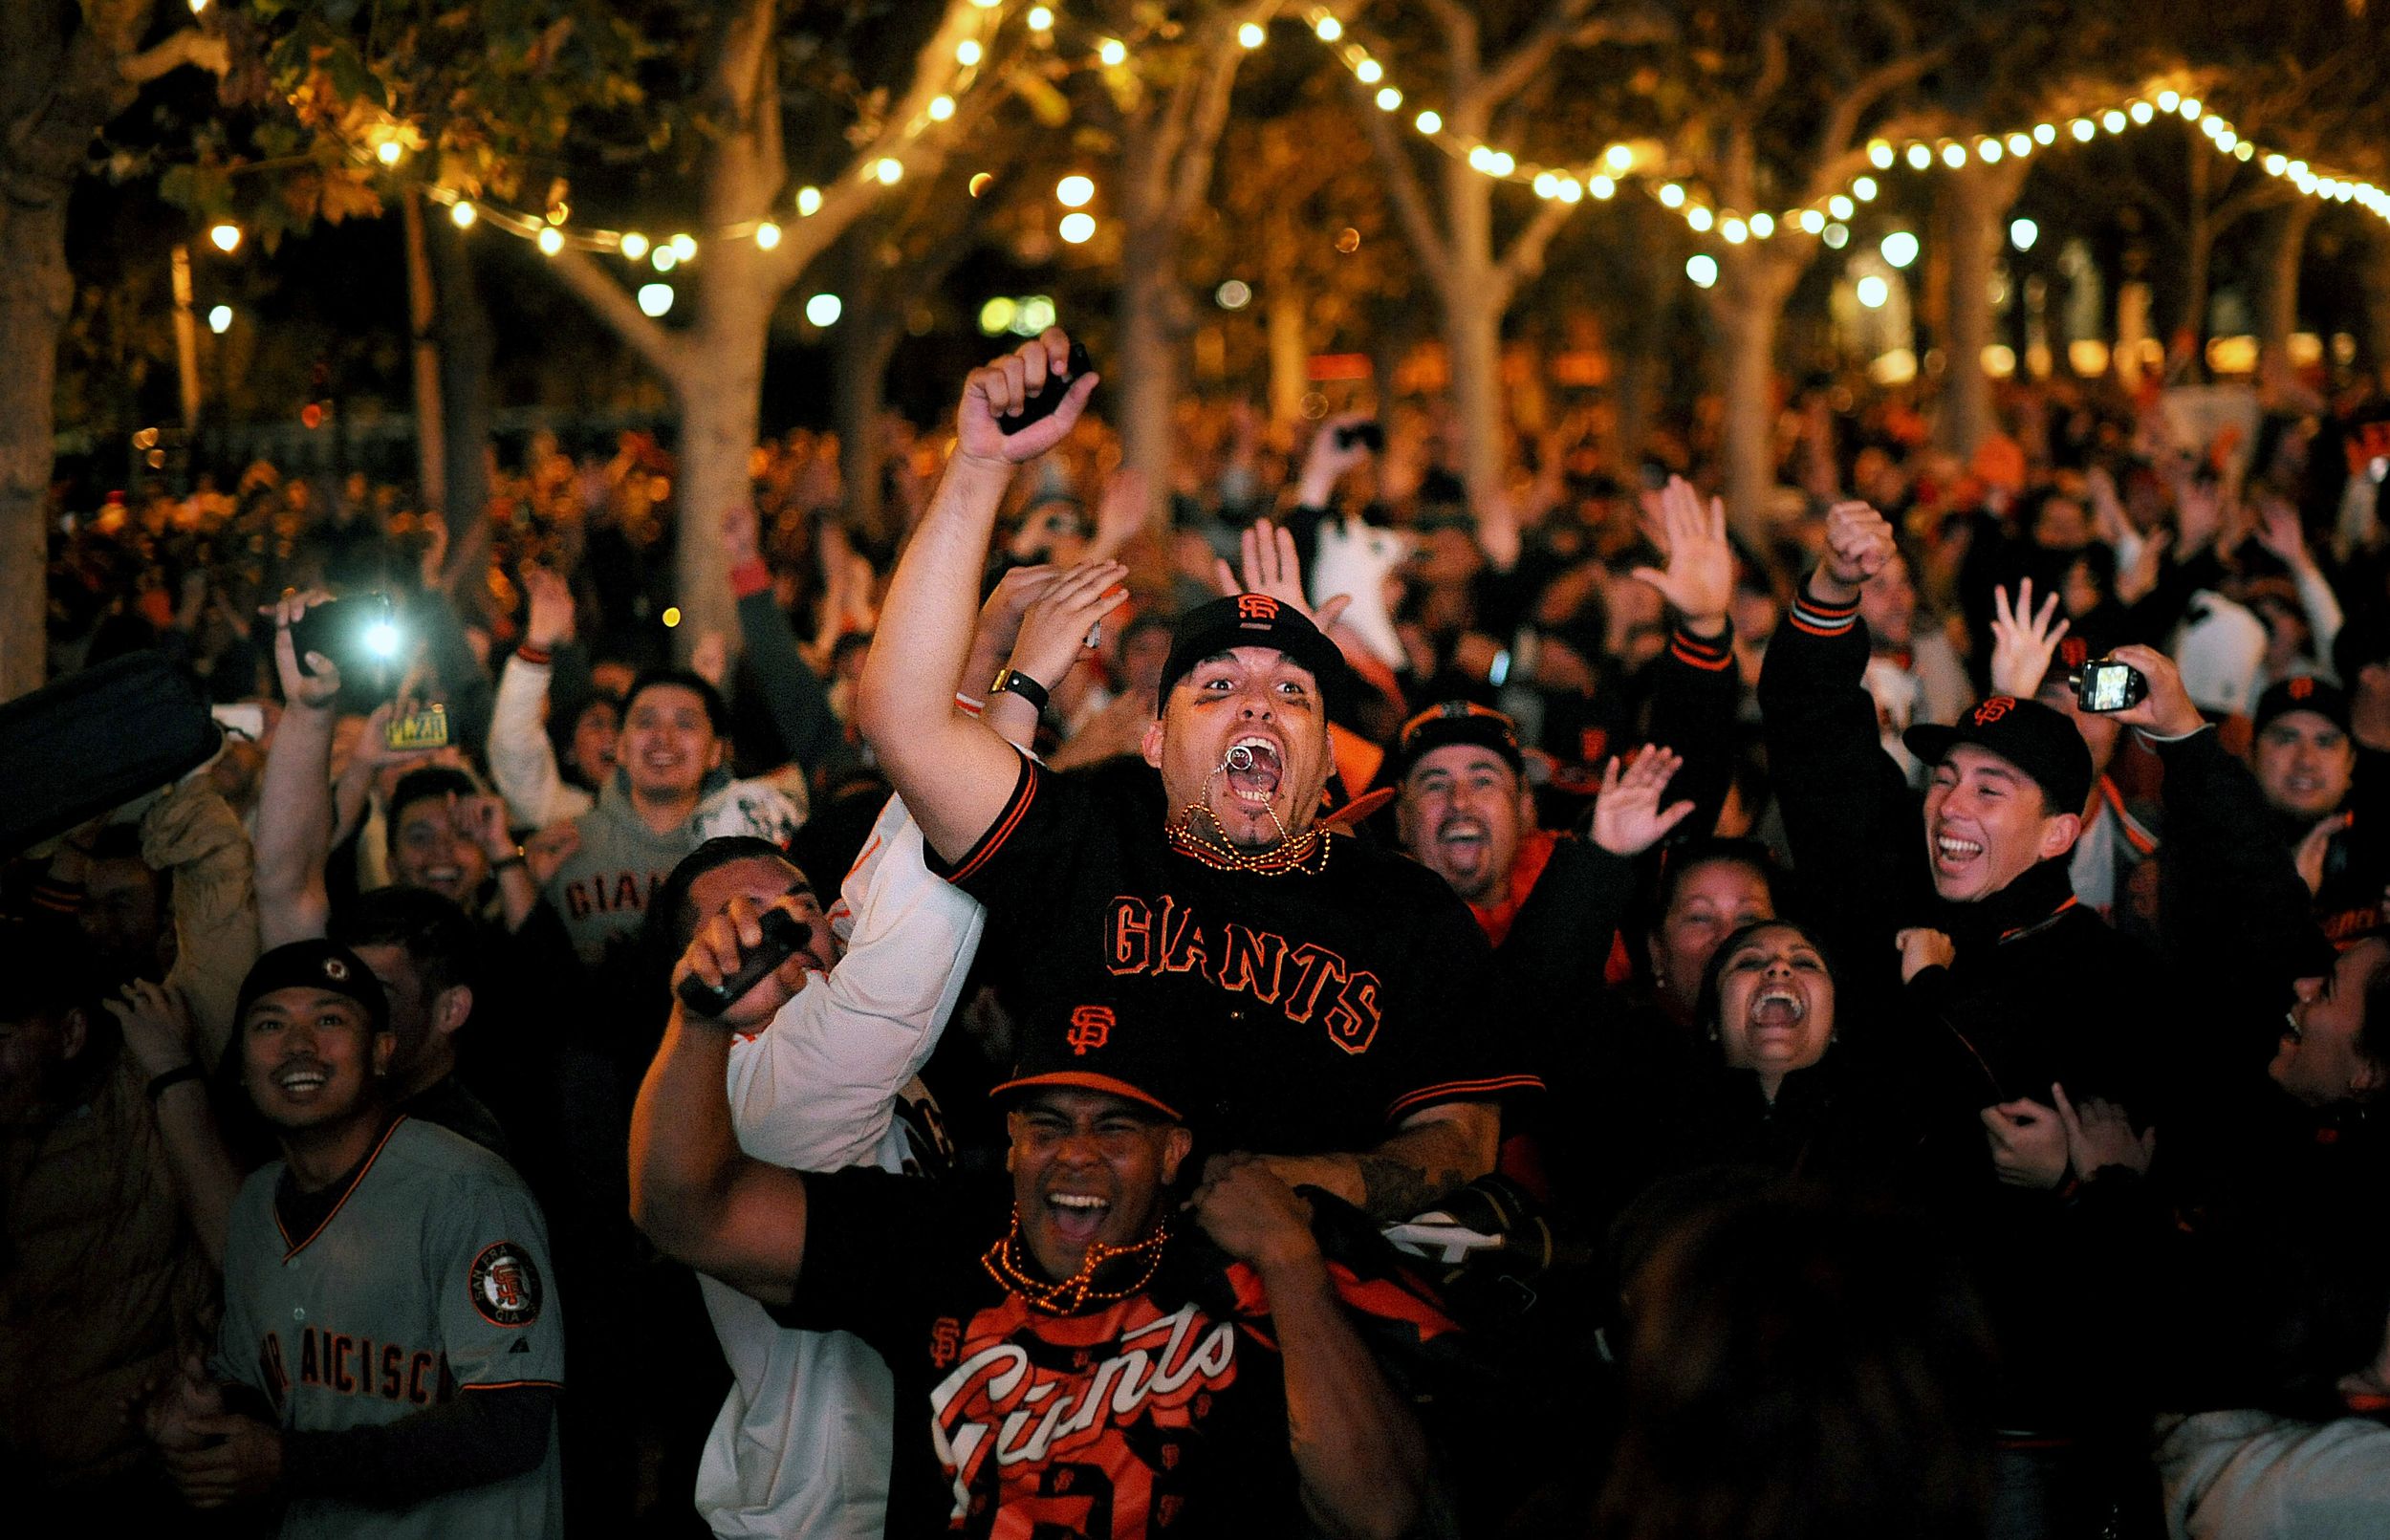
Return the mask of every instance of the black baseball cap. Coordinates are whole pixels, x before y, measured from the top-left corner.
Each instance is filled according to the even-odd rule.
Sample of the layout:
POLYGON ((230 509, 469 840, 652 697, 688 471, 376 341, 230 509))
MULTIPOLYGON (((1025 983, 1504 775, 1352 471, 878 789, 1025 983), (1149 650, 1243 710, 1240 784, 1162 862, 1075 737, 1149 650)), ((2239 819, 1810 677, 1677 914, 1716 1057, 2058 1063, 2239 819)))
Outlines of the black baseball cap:
POLYGON ((1239 647, 1273 648, 1313 674, 1324 697, 1335 698, 1346 683, 1346 664, 1338 647, 1299 609, 1264 594, 1249 593, 1211 600, 1184 614, 1174 627, 1172 646, 1161 678, 1158 699, 1165 704, 1172 690, 1200 662, 1239 647))
POLYGON ((346 947, 325 940, 303 940, 276 947, 260 956, 243 981, 233 1020, 244 1026, 249 1009, 264 996, 285 988, 303 987, 341 995, 354 1000, 366 1010, 373 1031, 389 1030, 388 1000, 380 982, 361 959, 346 947))
POLYGON ((2311 712, 2326 719, 2345 735, 2351 731, 2351 712, 2348 695, 2336 685, 2315 677, 2300 676, 2279 681, 2261 694, 2254 713, 2254 731, 2261 734, 2275 719, 2297 712, 2311 712))
POLYGON ((2053 813, 2078 813, 2089 798, 2095 776, 2090 752, 2078 729, 2065 713, 2036 701, 1994 694, 1963 714, 1956 726, 1922 725, 1909 727, 1902 734, 1902 744, 1927 766, 1939 765, 1956 745, 1972 744, 2008 761, 2040 787, 2053 813))
POLYGON ((1524 759, 1513 720, 1502 712, 1467 701, 1446 701, 1426 708, 1404 723, 1398 740, 1397 780, 1406 779, 1420 759, 1434 749, 1454 745, 1472 745, 1488 748, 1503 759, 1515 773, 1524 774, 1524 759))
POLYGON ((1134 1101, 1178 1123, 1188 1121, 1184 1109, 1194 1103, 1190 1034, 1177 1022, 1145 1009, 1123 1009, 1117 998, 1086 1003, 1044 1006, 1022 1024, 1021 1055, 1012 1075, 990 1090, 990 1097, 1006 1105, 1030 1092, 1048 1087, 1101 1092, 1134 1101))

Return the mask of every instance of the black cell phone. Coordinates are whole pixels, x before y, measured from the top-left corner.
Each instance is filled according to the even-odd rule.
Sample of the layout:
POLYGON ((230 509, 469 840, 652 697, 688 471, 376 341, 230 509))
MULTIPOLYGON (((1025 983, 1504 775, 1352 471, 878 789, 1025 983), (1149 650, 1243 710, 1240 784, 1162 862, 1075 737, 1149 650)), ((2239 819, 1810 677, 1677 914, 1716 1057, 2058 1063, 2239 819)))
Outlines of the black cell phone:
POLYGON ((1018 417, 997 416, 998 424, 1005 435, 1011 436, 1053 414, 1074 383, 1095 367, 1083 344, 1075 340, 1071 344, 1064 371, 1059 376, 1050 372, 1043 385, 1026 400, 1018 417))
POLYGON ((1384 445, 1384 435, 1382 425, 1374 421, 1340 425, 1335 430, 1336 446, 1340 449, 1349 450, 1357 445, 1363 446, 1373 452, 1382 452, 1384 445))
POLYGON ((306 661, 312 651, 329 658, 346 673, 376 672, 396 661, 398 635, 393 607, 386 594, 374 593, 346 598, 335 598, 310 607, 290 629, 299 669, 312 676, 315 672, 306 661))
POLYGON ((2147 678, 2130 665, 2109 658, 2087 662, 2074 677, 2077 705, 2083 711, 2105 714, 2127 709, 2143 700, 2147 693, 2147 678))
POLYGON ((737 970, 724 980, 718 988, 709 987, 694 974, 683 980, 678 988, 679 999, 690 1009, 710 1017, 721 1016, 754 986, 776 969, 810 941, 812 926, 780 907, 766 911, 758 922, 764 937, 759 946, 747 950, 737 970))

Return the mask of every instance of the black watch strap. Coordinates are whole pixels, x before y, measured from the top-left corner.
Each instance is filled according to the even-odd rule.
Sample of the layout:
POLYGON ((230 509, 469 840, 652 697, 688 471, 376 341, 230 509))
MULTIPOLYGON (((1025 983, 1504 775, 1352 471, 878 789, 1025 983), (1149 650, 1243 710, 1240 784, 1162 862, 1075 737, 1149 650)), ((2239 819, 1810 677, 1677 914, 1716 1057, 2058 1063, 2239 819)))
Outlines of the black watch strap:
POLYGON ((1049 690, 1035 680, 1019 670, 1008 668, 999 673, 989 695, 1010 691, 1019 695, 1032 704, 1041 714, 1048 708, 1050 699, 1049 690))

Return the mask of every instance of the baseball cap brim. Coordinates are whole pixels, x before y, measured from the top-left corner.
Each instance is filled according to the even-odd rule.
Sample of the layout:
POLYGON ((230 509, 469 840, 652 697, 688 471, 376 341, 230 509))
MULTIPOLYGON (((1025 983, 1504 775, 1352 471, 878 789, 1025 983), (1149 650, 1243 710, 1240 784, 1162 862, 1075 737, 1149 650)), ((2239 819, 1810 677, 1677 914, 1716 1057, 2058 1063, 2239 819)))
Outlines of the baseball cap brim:
POLYGON ((1347 683, 1347 666, 1341 650, 1306 617, 1287 606, 1273 606, 1268 617, 1258 618, 1240 610, 1236 596, 1205 604, 1181 618, 1162 675, 1159 701, 1164 705, 1171 693, 1201 662, 1247 646, 1277 651, 1311 674, 1323 696, 1334 700, 1347 683))
POLYGON ((1115 1076, 1090 1071, 1060 1070, 1017 1076, 996 1085, 989 1093, 991 1099, 1007 1100, 1024 1093, 1047 1087, 1091 1091, 1112 1095, 1153 1109, 1174 1122, 1185 1122, 1184 1116, 1159 1096, 1115 1076))

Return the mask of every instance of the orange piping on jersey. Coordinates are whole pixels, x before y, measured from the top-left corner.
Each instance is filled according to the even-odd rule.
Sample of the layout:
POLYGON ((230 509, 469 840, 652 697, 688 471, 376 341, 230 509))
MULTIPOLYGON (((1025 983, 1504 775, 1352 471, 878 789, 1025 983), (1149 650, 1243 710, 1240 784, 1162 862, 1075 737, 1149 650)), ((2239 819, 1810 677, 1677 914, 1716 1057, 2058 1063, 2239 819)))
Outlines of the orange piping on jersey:
POLYGON ((302 1250, 323 1232, 342 1209, 349 1199, 364 1181, 391 1137, 407 1118, 406 1115, 400 1115, 376 1143, 355 1179, 324 1218, 307 1237, 293 1245, 282 1225, 278 1206, 274 1212, 276 1227, 286 1244, 285 1262, 302 1250))
POLYGON ((2098 781, 2097 790, 2101 798, 2109 807, 2117 819, 2118 828, 2130 845, 2141 856, 2147 857, 2157 850, 2157 840, 2133 818, 2124 806, 2122 795, 2111 778, 2103 774, 2098 781))
POLYGON ((2015 927, 2003 932, 1997 939, 1996 944, 2035 934, 2053 923, 2067 912, 2079 904, 2079 898, 2072 896, 2041 920, 2029 924, 2015 927))
POLYGON ((522 1379, 499 1382, 460 1384, 457 1388, 461 1391, 484 1391, 532 1387, 543 1387, 562 1390, 562 1382, 544 1379, 522 1379))
POLYGON ((1398 1098, 1389 1105, 1386 1116, 1390 1118, 1423 1102, 1435 1100, 1472 1099, 1510 1090, 1544 1090, 1544 1083, 1540 1077, 1531 1074, 1513 1074, 1484 1079, 1443 1083, 1422 1088, 1398 1098))
POLYGON ((958 884, 983 867, 1007 840, 1017 827, 1035 795, 1038 777, 1033 768, 1029 767, 1024 761, 1025 772, 1020 792, 1012 805, 984 838, 979 848, 971 854, 967 861, 950 874, 948 880, 958 884))

